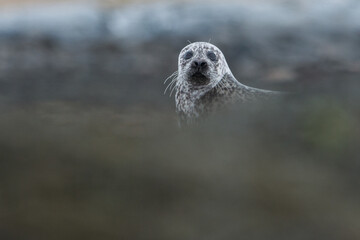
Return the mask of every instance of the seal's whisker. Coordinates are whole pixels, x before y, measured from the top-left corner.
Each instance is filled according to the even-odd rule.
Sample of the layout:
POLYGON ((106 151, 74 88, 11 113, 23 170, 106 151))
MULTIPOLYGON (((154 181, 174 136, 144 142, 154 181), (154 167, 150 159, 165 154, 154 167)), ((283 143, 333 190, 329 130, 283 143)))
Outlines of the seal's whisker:
POLYGON ((176 88, 176 84, 175 84, 170 93, 170 97, 171 97, 173 92, 176 88))
POLYGON ((174 83, 176 83, 176 78, 173 78, 175 79, 171 79, 173 80, 169 83, 164 92, 164 96, 169 88, 170 90, 171 88, 174 83))
POLYGON ((170 79, 178 75, 178 71, 176 71, 170 75, 164 82, 164 84, 170 79))
POLYGON ((175 88, 176 84, 176 82, 172 82, 170 86, 170 92, 169 97, 171 97, 172 93, 175 88))
POLYGON ((167 78, 166 79, 164 82, 164 84, 170 79, 176 76, 177 78, 178 72, 179 71, 176 71, 173 73, 167 78))
MULTIPOLYGON (((170 82, 176 81, 178 76, 177 74, 173 76, 172 77, 170 82)), ((169 80, 170 80, 170 79, 169 78, 169 80)))
POLYGON ((176 85, 176 83, 176 81, 172 81, 172 83, 174 83, 175 83, 175 85, 173 84, 171 85, 173 86, 170 86, 170 90, 171 89, 176 85))
POLYGON ((190 44, 191 44, 193 43, 189 40, 186 41, 190 44))
POLYGON ((172 89, 174 85, 174 83, 177 81, 174 80, 170 82, 172 83, 168 84, 170 85, 170 89, 172 89))
POLYGON ((165 89, 164 93, 165 95, 167 91, 173 83, 174 81, 173 79, 167 86, 165 89))

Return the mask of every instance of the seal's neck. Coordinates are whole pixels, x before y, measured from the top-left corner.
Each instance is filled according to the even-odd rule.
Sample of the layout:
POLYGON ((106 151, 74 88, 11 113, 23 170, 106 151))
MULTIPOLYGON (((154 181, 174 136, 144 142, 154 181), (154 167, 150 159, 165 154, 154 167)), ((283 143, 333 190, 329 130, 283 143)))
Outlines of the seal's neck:
POLYGON ((223 78, 216 84, 216 86, 220 86, 235 87, 246 87, 246 86, 242 84, 235 78, 231 72, 229 73, 224 74, 223 78))
POLYGON ((187 97, 193 101, 200 98, 208 92, 214 87, 210 84, 202 86, 195 86, 191 84, 186 81, 181 81, 181 80, 177 82, 179 83, 176 87, 177 92, 182 92, 182 93, 187 95, 187 97))

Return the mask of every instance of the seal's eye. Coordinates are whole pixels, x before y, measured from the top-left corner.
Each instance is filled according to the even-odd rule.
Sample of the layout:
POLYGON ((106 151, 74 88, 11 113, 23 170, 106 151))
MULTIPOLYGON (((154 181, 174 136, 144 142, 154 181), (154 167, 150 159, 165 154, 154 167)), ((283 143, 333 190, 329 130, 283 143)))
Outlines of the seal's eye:
POLYGON ((207 53, 207 57, 212 61, 217 61, 217 57, 214 52, 210 51, 207 53))
POLYGON ((185 53, 184 58, 186 60, 187 60, 193 57, 193 52, 191 51, 189 51, 185 53))

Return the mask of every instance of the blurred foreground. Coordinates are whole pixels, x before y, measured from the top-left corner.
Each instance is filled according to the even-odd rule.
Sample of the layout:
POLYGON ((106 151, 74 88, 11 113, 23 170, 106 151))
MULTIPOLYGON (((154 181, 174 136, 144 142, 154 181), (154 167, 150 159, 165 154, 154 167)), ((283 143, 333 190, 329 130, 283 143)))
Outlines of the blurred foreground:
POLYGON ((287 99, 265 106, 248 106, 240 107, 230 114, 221 114, 200 126, 179 130, 171 112, 147 108, 121 108, 101 106, 85 106, 67 103, 36 104, 24 107, 2 109, 0 146, 1 160, 0 175, 1 239, 203 239, 236 239, 245 237, 253 239, 360 239, 359 151, 358 147, 360 132, 359 84, 348 87, 346 94, 327 94, 287 99))
MULTIPOLYGON (((8 14, 0 23, 0 239, 53 240, 62 239, 134 239, 139 240, 194 239, 304 239, 349 240, 360 239, 359 148, 360 137, 359 28, 353 20, 359 5, 349 0, 348 12, 343 8, 332 8, 328 4, 328 12, 318 8, 302 8, 297 10, 290 4, 265 9, 258 5, 210 5, 208 9, 185 5, 159 4, 113 10, 103 25, 87 28, 88 20, 66 25, 78 16, 75 10, 65 19, 42 15, 47 21, 37 17, 33 23, 47 23, 36 29, 16 11, 8 14), (162 95, 165 78, 176 70, 178 53, 187 41, 207 41, 210 37, 223 51, 236 77, 244 83, 254 86, 295 92, 277 101, 259 105, 236 106, 232 111, 220 113, 201 125, 182 130, 177 127, 173 98, 162 95), (309 18, 321 12, 339 19, 309 18), (178 21, 192 11, 198 11, 197 18, 188 16, 184 22, 178 21), (63 27, 51 32, 59 19, 63 27), (216 14, 219 9, 226 13, 226 19, 216 14), (158 11, 171 14, 150 14, 158 11), (299 14, 289 14, 288 8, 299 14), (239 16, 238 12, 250 14, 239 16)), ((82 16, 92 16, 92 11, 84 11, 82 16)))

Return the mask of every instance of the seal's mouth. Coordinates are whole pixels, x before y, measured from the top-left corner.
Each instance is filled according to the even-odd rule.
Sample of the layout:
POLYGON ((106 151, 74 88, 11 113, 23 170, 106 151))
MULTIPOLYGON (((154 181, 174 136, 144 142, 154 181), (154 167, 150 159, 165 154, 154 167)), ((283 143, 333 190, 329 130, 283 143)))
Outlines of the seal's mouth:
POLYGON ((194 85, 197 86, 203 85, 207 85, 210 81, 210 79, 204 75, 204 74, 199 71, 196 72, 190 75, 189 82, 194 85))

